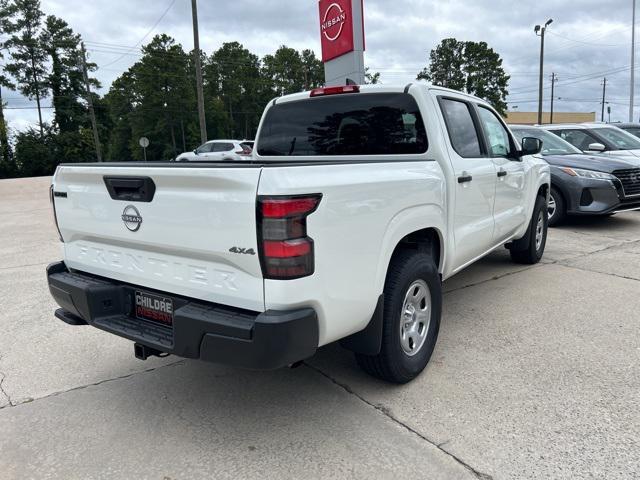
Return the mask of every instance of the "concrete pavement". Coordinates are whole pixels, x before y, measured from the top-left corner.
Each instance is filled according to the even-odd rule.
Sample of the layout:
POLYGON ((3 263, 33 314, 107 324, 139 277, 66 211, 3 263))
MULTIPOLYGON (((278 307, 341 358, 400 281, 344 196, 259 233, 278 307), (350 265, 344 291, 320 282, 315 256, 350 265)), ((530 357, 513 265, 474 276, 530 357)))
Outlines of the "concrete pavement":
POLYGON ((438 345, 427 371, 409 386, 389 386, 360 373, 351 355, 336 346, 326 347, 299 369, 260 373, 172 358, 137 362, 130 342, 90 328, 69 327, 53 318, 54 304, 48 294, 43 266, 61 256, 47 198, 48 179, 0 180, 0 360, 0 478, 140 478, 167 479, 214 478, 598 478, 640 478, 640 240, 640 213, 629 213, 610 218, 574 221, 551 231, 544 262, 531 268, 511 264, 507 251, 499 251, 445 283, 444 313, 438 345))

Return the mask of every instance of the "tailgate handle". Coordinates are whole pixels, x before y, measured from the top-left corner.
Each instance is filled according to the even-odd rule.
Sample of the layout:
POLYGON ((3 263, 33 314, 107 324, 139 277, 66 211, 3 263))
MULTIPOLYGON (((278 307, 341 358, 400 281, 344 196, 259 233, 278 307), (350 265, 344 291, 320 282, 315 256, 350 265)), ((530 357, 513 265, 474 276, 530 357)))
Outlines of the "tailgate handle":
POLYGON ((156 187, 154 181, 149 177, 109 177, 105 176, 104 181, 107 189, 112 199, 124 201, 146 202, 148 203, 152 201, 155 193, 156 187))

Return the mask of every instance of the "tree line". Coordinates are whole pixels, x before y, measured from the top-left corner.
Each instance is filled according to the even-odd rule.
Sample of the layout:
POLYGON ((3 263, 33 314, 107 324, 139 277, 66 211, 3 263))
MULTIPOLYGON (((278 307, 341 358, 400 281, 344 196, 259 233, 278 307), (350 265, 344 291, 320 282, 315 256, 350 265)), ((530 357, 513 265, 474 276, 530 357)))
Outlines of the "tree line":
MULTIPOLYGON (((200 142, 195 83, 194 51, 187 51, 169 35, 159 34, 141 48, 140 58, 114 81, 103 97, 94 92, 102 86, 94 76, 98 66, 86 59, 81 37, 62 19, 42 12, 39 0, 0 0, 0 61, 3 65, 0 75, 0 178, 51 174, 58 164, 96 161, 96 150, 88 109, 89 99, 94 108, 103 159, 107 161, 143 160, 143 152, 137 141, 143 136, 150 139, 146 157, 151 160, 167 160, 196 147, 200 142), (39 124, 23 131, 12 132, 5 120, 2 94, 10 89, 35 102, 39 124), (43 109, 52 109, 51 121, 43 120, 43 109)), ((284 46, 261 58, 236 42, 228 42, 210 54, 201 51, 208 138, 253 139, 265 105, 274 97, 322 86, 324 82, 324 66, 310 49, 300 51, 284 46)), ((496 81, 496 72, 501 72, 501 59, 484 44, 474 49, 473 63, 468 61, 464 51, 451 54, 452 43, 431 51, 431 65, 417 76, 445 85, 495 98, 499 107, 506 96, 506 82, 496 81), (461 73, 473 68, 460 79, 460 75, 447 73, 447 65, 452 63, 461 73), (483 53, 491 58, 482 64, 483 53), (494 79, 489 82, 483 80, 483 75, 494 79)), ((367 71, 367 83, 378 83, 381 74, 367 71)))

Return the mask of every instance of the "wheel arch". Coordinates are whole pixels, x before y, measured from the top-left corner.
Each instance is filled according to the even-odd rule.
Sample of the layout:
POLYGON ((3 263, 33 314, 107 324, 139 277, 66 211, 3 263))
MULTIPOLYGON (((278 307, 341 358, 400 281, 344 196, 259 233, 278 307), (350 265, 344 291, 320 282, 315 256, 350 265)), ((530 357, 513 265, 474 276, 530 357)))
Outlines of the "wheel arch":
MULTIPOLYGON (((383 280, 385 280, 393 258, 400 252, 410 250, 423 251, 427 254, 431 255, 441 276, 445 257, 445 245, 442 230, 435 227, 424 227, 407 233, 397 241, 391 253, 386 258, 383 280)), ((381 293, 378 299, 375 311, 368 325, 364 330, 344 339, 340 342, 343 347, 356 353, 367 355, 376 355, 380 352, 382 341, 384 306, 384 295, 381 293)), ((385 286, 383 281, 380 292, 385 286)))

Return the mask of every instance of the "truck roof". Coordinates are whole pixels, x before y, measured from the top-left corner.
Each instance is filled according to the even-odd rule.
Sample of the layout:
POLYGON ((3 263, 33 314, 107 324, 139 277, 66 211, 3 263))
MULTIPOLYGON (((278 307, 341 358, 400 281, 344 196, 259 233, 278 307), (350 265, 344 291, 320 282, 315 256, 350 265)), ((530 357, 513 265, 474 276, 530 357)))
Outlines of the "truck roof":
MULTIPOLYGON (((407 84, 375 85, 359 85, 360 93, 397 93, 408 92, 411 87, 416 86, 420 86, 429 90, 434 90, 466 97, 475 101, 486 103, 484 100, 467 93, 439 86, 430 83, 423 80, 419 80, 407 84)), ((310 98, 311 90, 297 93, 291 94, 276 98, 271 101, 271 105, 285 103, 302 100, 310 98)))

